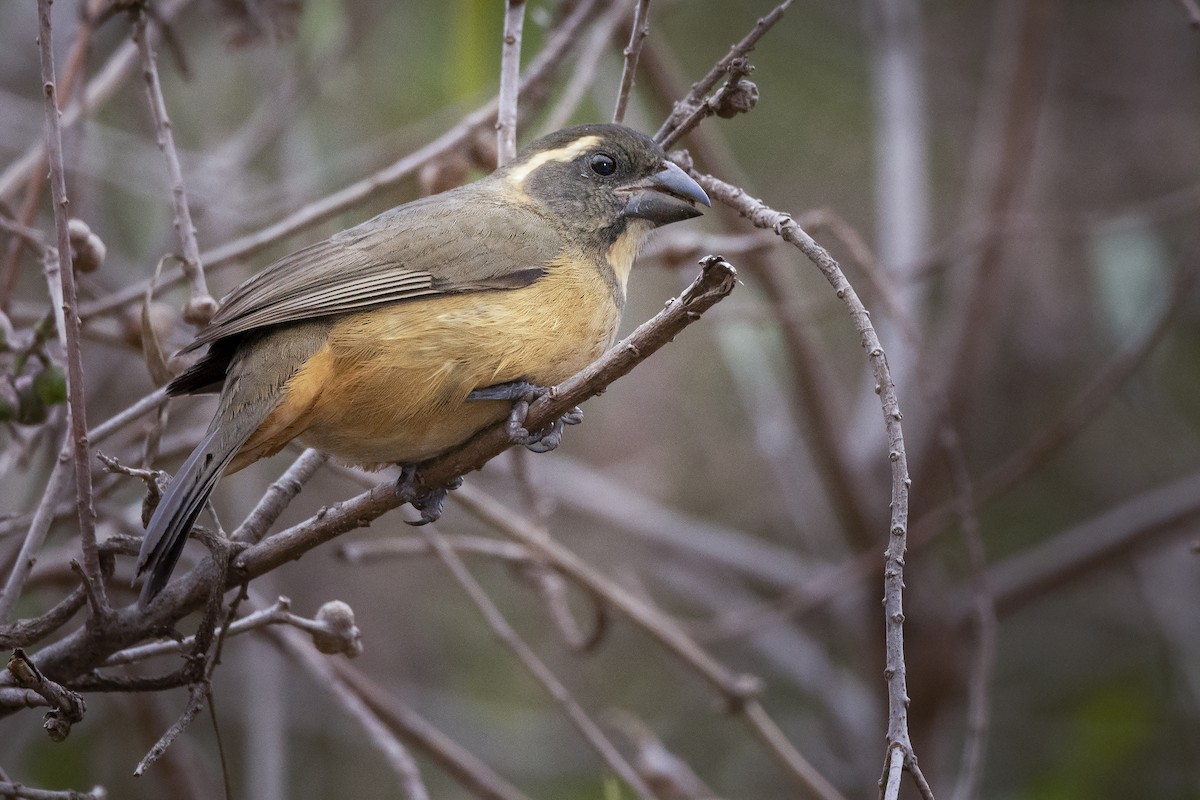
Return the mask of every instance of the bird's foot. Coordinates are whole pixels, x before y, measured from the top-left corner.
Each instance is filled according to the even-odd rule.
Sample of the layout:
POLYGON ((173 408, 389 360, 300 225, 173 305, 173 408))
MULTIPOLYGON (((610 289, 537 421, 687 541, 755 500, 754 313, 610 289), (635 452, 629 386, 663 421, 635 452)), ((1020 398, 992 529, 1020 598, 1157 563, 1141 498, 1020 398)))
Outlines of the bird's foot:
POLYGON ((524 427, 530 404, 551 391, 549 387, 541 386, 522 380, 517 380, 474 390, 467 397, 467 401, 496 400, 506 400, 513 403, 506 425, 509 438, 514 444, 519 444, 536 453, 548 452, 558 447, 561 442, 564 426, 579 424, 583 418, 582 410, 576 407, 540 431, 531 432, 524 427))
POLYGON ((420 520, 408 521, 408 524, 416 526, 424 525, 438 520, 442 515, 448 492, 461 486, 463 482, 462 477, 458 477, 445 486, 418 492, 416 488, 417 464, 402 464, 400 477, 397 481, 396 491, 400 497, 406 500, 420 513, 420 520))

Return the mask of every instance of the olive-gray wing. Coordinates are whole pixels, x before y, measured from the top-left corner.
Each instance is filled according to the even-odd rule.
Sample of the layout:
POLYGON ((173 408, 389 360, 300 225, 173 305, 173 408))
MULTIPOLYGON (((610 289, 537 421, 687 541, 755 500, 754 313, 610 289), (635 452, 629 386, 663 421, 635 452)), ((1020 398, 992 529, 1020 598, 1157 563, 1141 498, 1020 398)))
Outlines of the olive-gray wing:
POLYGON ((388 210, 372 219, 278 260, 231 291, 210 323, 186 349, 190 351, 233 335, 268 326, 332 315, 432 295, 527 286, 544 274, 546 266, 563 250, 558 229, 532 207, 512 203, 478 183, 388 210))

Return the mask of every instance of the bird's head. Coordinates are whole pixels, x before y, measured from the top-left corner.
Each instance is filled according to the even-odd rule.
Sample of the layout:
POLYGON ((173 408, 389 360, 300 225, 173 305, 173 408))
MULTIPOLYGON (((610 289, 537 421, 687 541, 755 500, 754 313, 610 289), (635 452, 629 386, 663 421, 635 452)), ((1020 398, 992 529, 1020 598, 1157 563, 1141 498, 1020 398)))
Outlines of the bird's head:
POLYGON ((606 252, 617 246, 635 253, 646 233, 655 227, 700 216, 698 205, 709 206, 711 202, 701 187, 679 167, 667 160, 663 149, 649 137, 619 124, 589 124, 561 130, 532 142, 497 174, 534 202, 550 210, 566 229, 576 234, 581 241, 606 252))

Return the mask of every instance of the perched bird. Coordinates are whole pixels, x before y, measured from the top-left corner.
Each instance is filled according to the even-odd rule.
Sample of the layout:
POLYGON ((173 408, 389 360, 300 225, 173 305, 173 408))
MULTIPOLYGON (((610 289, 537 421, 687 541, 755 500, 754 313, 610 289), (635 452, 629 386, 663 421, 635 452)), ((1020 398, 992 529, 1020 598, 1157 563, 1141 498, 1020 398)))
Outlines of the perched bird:
MULTIPOLYGON (((196 518, 220 477, 279 451, 294 437, 345 462, 360 465, 413 464, 449 450, 510 413, 513 402, 570 377, 604 352, 614 341, 632 263, 647 234, 655 227, 698 216, 709 198, 650 138, 621 125, 595 124, 561 130, 533 142, 508 164, 479 181, 403 205, 277 261, 233 290, 186 351, 208 346, 207 354, 168 385, 171 396, 220 391, 219 406, 204 438, 183 463, 152 515, 137 563, 138 576, 148 572, 138 601, 144 606, 165 587, 196 518)), ((440 511, 440 497, 415 503, 430 518, 440 511)), ((536 434, 521 443, 536 446, 536 434)))

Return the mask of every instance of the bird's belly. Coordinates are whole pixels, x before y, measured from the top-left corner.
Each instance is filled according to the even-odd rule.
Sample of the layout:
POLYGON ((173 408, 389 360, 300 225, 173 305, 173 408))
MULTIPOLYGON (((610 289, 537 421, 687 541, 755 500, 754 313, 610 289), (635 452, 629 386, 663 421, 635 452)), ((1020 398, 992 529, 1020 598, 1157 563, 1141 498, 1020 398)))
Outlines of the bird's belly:
POLYGON ((443 296, 350 315, 335 326, 327 343, 293 380, 319 382, 300 434, 305 442, 347 462, 364 465, 414 462, 439 454, 469 439, 474 433, 508 416, 510 402, 465 400, 473 389, 519 380, 547 386, 557 384, 594 360, 612 343, 620 314, 607 286, 545 279, 522 289, 443 296))
POLYGON ((329 415, 308 429, 301 437, 305 444, 331 454, 349 464, 372 467, 398 463, 414 463, 436 455, 470 438, 474 433, 506 417, 511 407, 508 403, 493 401, 447 404, 402 414, 403 409, 396 407, 383 407, 367 402, 358 403, 349 414, 329 415))

